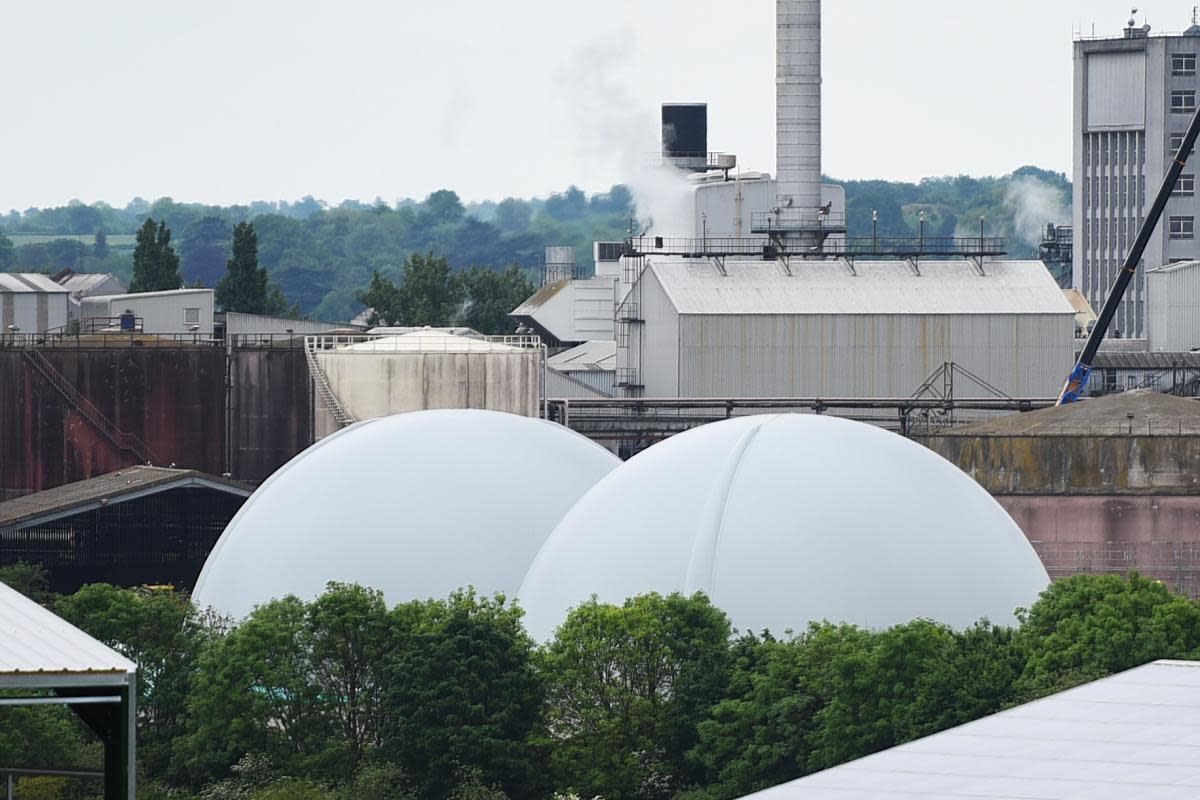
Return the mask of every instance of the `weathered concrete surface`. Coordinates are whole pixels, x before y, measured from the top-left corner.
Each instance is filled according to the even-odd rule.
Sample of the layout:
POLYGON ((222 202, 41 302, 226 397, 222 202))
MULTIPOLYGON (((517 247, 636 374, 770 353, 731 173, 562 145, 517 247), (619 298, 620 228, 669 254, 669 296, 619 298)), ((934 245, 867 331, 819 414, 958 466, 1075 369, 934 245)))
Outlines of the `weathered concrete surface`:
POLYGON ((1003 417, 945 432, 923 439, 926 445, 961 468, 993 494, 1033 494, 1188 493, 1200 491, 1200 402, 1137 390, 1062 407, 1003 417))
POLYGON ((1164 582, 1190 596, 1200 596, 1200 495, 1186 495, 997 496, 996 500, 1004 507, 1029 538, 1051 577, 1057 578, 1079 573, 1124 573, 1134 570, 1164 582))
MULTIPOLYGON (((528 416, 538 416, 541 374, 540 349, 527 349, 511 352, 464 353, 453 352, 375 353, 319 353, 317 357, 332 389, 339 400, 356 418, 362 420, 416 410, 454 408, 486 409, 528 416)), ((338 429, 325 409, 318 409, 315 416, 317 439, 338 429)))

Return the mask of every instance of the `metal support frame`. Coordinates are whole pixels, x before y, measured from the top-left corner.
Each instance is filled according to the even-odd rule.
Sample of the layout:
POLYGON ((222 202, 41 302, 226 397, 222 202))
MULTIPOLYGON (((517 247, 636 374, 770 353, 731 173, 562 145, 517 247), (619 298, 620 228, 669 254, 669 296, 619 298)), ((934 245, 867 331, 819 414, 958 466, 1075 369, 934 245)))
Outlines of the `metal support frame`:
MULTIPOLYGON (((105 800, 134 800, 136 795, 136 676, 131 673, 70 673, 54 674, 41 673, 26 675, 0 676, 0 688, 22 690, 50 690, 54 695, 0 698, 0 706, 64 705, 71 708, 81 720, 103 743, 103 773, 90 773, 84 777, 103 777, 105 800)), ((0 768, 0 772, 8 772, 10 788, 12 774, 31 771, 14 768, 10 770, 0 768)))

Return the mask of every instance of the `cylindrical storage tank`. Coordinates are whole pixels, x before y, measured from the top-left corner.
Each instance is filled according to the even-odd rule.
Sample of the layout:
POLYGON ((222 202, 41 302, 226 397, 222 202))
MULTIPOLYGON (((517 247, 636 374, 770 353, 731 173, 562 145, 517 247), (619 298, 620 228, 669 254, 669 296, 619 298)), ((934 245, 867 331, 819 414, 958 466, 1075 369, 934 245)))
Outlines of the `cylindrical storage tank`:
MULTIPOLYGON (((316 353, 317 362, 331 390, 343 407, 359 421, 398 413, 434 409, 483 409, 527 416, 538 416, 542 375, 542 350, 534 337, 478 338, 429 329, 398 335, 367 339, 316 353)), ((315 418, 318 438, 339 428, 318 400, 315 418)))
POLYGON ((777 0, 777 110, 777 190, 781 204, 801 210, 816 210, 821 204, 821 43, 820 0, 777 0))
POLYGON ((703 103, 687 103, 662 104, 662 155, 665 163, 684 169, 704 169, 707 165, 708 144, 707 139, 707 105, 703 103))

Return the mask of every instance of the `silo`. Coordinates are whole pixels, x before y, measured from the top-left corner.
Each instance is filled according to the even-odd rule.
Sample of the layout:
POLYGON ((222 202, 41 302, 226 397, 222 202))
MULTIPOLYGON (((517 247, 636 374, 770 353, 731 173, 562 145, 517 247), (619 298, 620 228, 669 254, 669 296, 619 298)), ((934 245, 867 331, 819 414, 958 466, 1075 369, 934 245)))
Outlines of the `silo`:
MULTIPOLYGON (((493 410, 528 416, 538 416, 542 371, 543 351, 537 336, 486 337, 462 335, 434 329, 423 329, 400 335, 372 336, 314 336, 308 338, 320 375, 314 375, 314 380, 324 380, 333 396, 353 419, 365 420, 408 411, 462 408, 493 410)), ((317 438, 337 430, 340 425, 318 397, 315 417, 317 438)))

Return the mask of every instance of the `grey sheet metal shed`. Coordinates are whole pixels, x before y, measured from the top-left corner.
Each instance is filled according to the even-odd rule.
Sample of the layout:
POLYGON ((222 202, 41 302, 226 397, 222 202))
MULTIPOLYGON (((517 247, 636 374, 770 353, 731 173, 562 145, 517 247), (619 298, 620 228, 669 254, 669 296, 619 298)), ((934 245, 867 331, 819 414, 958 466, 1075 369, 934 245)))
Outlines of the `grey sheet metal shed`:
POLYGON ((0 582, 0 706, 59 704, 69 706, 102 741, 104 748, 104 800, 134 800, 136 788, 136 664, 6 585, 0 582), (37 696, 13 695, 14 690, 20 692, 38 692, 37 696))

